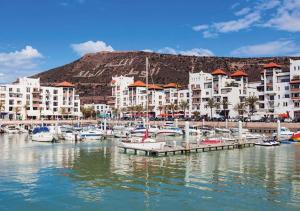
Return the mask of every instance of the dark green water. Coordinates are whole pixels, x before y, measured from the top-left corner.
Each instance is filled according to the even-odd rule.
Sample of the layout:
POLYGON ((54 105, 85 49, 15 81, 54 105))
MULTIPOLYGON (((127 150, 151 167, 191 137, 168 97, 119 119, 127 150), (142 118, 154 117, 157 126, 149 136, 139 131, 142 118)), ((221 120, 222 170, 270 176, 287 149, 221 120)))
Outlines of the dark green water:
POLYGON ((33 143, 24 136, 15 135, 13 136, 0 136, 0 210, 300 210, 300 144, 285 145, 269 148, 259 147, 236 150, 200 153, 187 156, 173 156, 156 158, 121 154, 113 141, 75 144, 70 143, 58 144, 33 143))

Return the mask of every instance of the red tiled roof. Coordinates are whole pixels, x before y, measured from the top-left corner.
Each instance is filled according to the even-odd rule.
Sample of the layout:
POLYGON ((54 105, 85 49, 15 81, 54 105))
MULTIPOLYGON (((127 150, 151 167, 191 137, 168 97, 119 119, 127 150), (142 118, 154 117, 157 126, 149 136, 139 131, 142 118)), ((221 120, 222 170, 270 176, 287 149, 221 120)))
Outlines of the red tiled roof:
POLYGON ((63 82, 55 84, 55 86, 60 87, 74 87, 75 85, 69 82, 65 81, 63 81, 63 82))
POLYGON ((128 87, 146 87, 146 84, 144 82, 140 81, 135 81, 134 83, 129 85, 128 87))
POLYGON ((242 70, 238 70, 232 74, 231 73, 231 77, 248 77, 248 74, 244 71, 242 70))
POLYGON ((215 75, 227 75, 225 71, 221 69, 217 69, 211 72, 213 73, 210 74, 215 75))
POLYGON ((169 83, 169 84, 162 86, 165 88, 179 88, 182 86, 176 83, 169 83))
POLYGON ((264 67, 265 69, 270 68, 280 68, 281 66, 273 62, 271 62, 269 63, 264 65, 264 67))
POLYGON ((163 88, 160 86, 153 84, 149 84, 148 87, 150 89, 158 90, 162 90, 163 88))

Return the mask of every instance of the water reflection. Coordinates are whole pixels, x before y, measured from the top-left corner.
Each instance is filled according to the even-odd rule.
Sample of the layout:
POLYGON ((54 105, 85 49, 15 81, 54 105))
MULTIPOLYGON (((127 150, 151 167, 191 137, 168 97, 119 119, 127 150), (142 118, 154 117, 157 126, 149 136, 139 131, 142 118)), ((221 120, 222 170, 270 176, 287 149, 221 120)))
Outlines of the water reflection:
POLYGON ((258 206, 264 209, 272 209, 299 208, 300 196, 300 166, 299 162, 300 154, 300 145, 287 145, 274 148, 257 147, 239 150, 234 150, 193 154, 186 156, 178 155, 174 156, 157 158, 131 155, 121 153, 116 145, 116 140, 108 140, 103 142, 81 143, 76 145, 72 143, 48 144, 31 142, 27 135, 5 135, 0 137, 0 198, 8 198, 13 201, 17 195, 22 195, 23 198, 37 204, 47 198, 50 209, 58 206, 62 208, 67 203, 73 202, 74 208, 93 206, 89 208, 99 208, 106 206, 117 209, 134 202, 137 209, 161 209, 173 207, 175 209, 199 209, 199 200, 204 207, 214 208, 221 206, 225 209, 253 209, 258 206), (54 201, 63 196, 65 201, 58 204, 54 201), (123 204, 115 203, 120 200, 123 204), (47 194, 54 194, 53 198, 47 194), (42 192, 47 189, 47 193, 42 192))

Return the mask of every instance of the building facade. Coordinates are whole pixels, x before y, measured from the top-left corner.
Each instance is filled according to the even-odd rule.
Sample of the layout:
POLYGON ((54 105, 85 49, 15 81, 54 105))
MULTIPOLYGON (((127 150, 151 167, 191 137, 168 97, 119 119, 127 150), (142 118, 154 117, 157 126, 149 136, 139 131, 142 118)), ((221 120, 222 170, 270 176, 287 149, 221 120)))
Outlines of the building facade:
POLYGON ((74 85, 67 82, 58 83, 53 86, 41 86, 39 77, 38 79, 24 77, 18 79, 16 83, 0 86, 1 117, 5 119, 18 119, 22 120, 27 119, 39 119, 72 118, 81 117, 79 95, 76 94, 74 85))

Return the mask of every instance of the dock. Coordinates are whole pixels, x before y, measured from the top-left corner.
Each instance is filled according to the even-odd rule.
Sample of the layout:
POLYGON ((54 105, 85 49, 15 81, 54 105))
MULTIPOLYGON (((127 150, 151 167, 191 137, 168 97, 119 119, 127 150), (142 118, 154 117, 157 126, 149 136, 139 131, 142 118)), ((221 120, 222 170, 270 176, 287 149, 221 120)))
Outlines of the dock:
POLYGON ((129 147, 119 146, 119 148, 123 149, 123 150, 125 154, 129 152, 130 151, 134 153, 136 156, 139 152, 143 152, 145 156, 155 156, 155 157, 163 155, 164 156, 180 154, 182 155, 186 154, 203 152, 216 151, 225 150, 240 149, 249 147, 253 147, 255 146, 254 142, 246 142, 244 143, 231 143, 215 144, 211 145, 195 144, 189 144, 189 145, 185 147, 181 146, 165 146, 164 148, 160 149, 145 149, 129 147))

